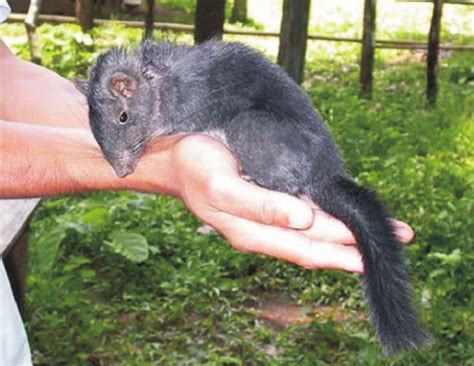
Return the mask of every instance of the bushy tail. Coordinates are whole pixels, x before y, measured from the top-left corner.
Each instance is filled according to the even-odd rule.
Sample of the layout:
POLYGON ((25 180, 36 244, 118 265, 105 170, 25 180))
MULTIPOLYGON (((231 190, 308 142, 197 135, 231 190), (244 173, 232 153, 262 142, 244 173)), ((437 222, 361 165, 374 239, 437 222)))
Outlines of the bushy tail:
POLYGON ((351 231, 357 240, 363 259, 365 275, 364 283, 365 289, 365 295, 371 319, 376 329, 379 338, 384 347, 386 353, 395 353, 410 348, 420 347, 428 341, 428 337, 421 327, 416 313, 411 302, 411 293, 408 274, 403 261, 403 247, 398 243, 387 214, 373 192, 344 177, 338 176, 333 179, 324 183, 315 183, 311 196, 314 201, 325 211, 343 222, 351 231))

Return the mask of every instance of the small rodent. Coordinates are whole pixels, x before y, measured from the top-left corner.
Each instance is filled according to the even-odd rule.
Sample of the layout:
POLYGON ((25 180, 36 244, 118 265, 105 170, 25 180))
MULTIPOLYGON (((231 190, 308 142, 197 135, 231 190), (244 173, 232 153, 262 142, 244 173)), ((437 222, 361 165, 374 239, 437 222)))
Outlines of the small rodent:
POLYGON ((220 140, 230 149, 239 162, 244 175, 260 186, 302 197, 308 197, 326 212, 343 222, 353 233, 363 258, 365 295, 371 319, 386 352, 390 353, 421 346, 427 342, 428 337, 421 327, 411 301, 409 278, 403 260, 403 248, 397 240, 387 214, 373 192, 356 184, 346 173, 337 148, 325 125, 315 113, 309 99, 283 69, 272 63, 259 53, 241 44, 212 41, 196 46, 184 46, 167 43, 157 43, 147 40, 135 49, 113 48, 100 55, 91 69, 88 81, 77 82, 78 88, 87 96, 91 129, 104 155, 120 178, 133 172, 148 142, 154 137, 182 133, 207 133, 220 140))

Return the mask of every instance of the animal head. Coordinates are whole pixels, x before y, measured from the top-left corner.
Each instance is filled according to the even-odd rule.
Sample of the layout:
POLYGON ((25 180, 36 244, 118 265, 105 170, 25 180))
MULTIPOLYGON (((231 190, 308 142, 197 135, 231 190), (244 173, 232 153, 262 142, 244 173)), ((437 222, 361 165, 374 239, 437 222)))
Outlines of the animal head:
POLYGON ((145 150, 147 142, 152 138, 155 130, 154 117, 158 103, 152 83, 153 77, 143 69, 138 51, 114 48, 100 55, 90 71, 88 80, 76 81, 76 87, 87 97, 91 130, 101 149, 104 156, 112 166, 119 177, 124 177, 134 171, 139 160, 145 150))

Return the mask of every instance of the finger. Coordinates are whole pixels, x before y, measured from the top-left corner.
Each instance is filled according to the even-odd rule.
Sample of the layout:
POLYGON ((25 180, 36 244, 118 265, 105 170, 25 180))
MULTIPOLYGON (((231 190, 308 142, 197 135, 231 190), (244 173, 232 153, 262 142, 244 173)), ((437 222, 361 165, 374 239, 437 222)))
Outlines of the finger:
POLYGON ((339 269, 359 273, 363 272, 362 258, 356 247, 320 241, 311 240, 308 236, 296 231, 261 224, 234 216, 228 215, 226 224, 218 229, 231 243, 237 250, 262 254, 285 260, 308 269, 339 269))
MULTIPOLYGON (((356 245, 356 240, 352 233, 343 223, 332 216, 318 209, 316 209, 314 213, 314 221, 310 228, 302 232, 315 240, 331 242, 349 245, 356 245)), ((414 231, 410 226, 403 222, 394 219, 390 219, 395 235, 400 242, 404 244, 408 243, 414 239, 414 231)))
POLYGON ((259 187, 238 177, 228 177, 219 180, 218 186, 213 187, 211 193, 214 197, 212 204, 218 209, 233 215, 245 218, 254 221, 269 225, 295 228, 296 229, 307 229, 313 222, 313 211, 305 202, 293 196, 259 187))
POLYGON ((320 210, 314 210, 314 221, 310 228, 302 232, 314 240, 338 243, 349 245, 355 245, 356 241, 352 233, 343 223, 332 216, 320 210))

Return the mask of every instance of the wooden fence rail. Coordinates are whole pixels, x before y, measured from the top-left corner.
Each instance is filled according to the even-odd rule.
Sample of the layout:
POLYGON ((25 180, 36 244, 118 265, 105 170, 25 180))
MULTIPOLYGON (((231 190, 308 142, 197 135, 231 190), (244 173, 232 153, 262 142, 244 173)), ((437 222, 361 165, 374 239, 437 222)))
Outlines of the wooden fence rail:
MULTIPOLYGON (((470 6, 474 6, 474 1, 464 0, 444 0, 443 2, 444 4, 463 5, 470 6)), ((397 0, 397 2, 404 3, 434 3, 434 0, 397 0)))
MULTIPOLYGON (((426 42, 406 40, 376 40, 375 48, 392 49, 408 49, 412 50, 429 48, 426 42)), ((194 25, 174 23, 170 23, 154 22, 154 29, 174 31, 188 33, 194 33, 194 25)), ((235 35, 263 37, 278 37, 281 35, 277 32, 266 32, 246 30, 234 30, 224 29, 224 34, 235 35)), ((95 19, 93 23, 97 25, 106 24, 120 24, 129 27, 144 29, 144 21, 120 20, 115 20, 95 19)), ((71 16, 43 15, 40 14, 38 19, 40 23, 44 22, 57 23, 77 23, 76 18, 71 16)), ((362 39, 347 37, 338 37, 314 35, 308 35, 309 40, 327 41, 357 43, 362 43, 362 39)), ((448 50, 474 51, 474 45, 459 45, 441 44, 439 49, 448 50)), ((25 14, 11 14, 7 21, 16 22, 24 22, 25 18, 25 14)))

